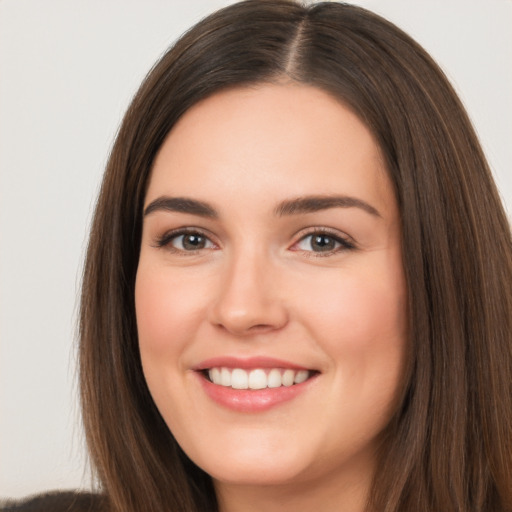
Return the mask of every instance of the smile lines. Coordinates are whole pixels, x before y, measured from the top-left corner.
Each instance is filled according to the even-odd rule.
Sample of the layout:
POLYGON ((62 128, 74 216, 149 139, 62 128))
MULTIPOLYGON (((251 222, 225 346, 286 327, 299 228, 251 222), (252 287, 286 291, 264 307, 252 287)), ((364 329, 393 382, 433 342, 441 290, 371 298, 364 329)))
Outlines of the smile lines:
POLYGON ((208 370, 207 373, 210 381, 217 385, 243 390, 247 389, 251 389, 255 390, 267 388, 277 388, 283 386, 287 387, 304 382, 311 376, 311 372, 307 370, 299 370, 274 368, 269 370, 260 369, 246 370, 239 368, 230 369, 225 367, 215 367, 208 370))

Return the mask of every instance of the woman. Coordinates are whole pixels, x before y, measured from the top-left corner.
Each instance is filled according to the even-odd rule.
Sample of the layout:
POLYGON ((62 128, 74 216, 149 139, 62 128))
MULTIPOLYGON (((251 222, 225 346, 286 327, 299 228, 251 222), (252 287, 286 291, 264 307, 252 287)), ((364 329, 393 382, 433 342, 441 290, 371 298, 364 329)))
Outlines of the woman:
POLYGON ((223 9, 195 26, 163 57, 144 81, 125 117, 110 158, 94 218, 83 283, 80 351, 82 403, 88 444, 101 489, 112 510, 256 510, 503 511, 512 509, 511 373, 512 259, 510 230, 485 160, 463 108, 440 70, 417 44, 394 26, 363 9, 331 2, 304 7, 291 2, 248 1, 223 9))

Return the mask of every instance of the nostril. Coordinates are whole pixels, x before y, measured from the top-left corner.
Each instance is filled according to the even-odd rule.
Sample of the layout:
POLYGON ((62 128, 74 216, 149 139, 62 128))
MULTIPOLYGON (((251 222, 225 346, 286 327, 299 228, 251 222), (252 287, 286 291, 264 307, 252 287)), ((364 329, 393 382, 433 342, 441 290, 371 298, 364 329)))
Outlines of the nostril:
POLYGON ((249 330, 254 332, 255 331, 266 331, 274 329, 274 328, 272 325, 268 324, 259 324, 252 326, 249 330))
POLYGON ((264 324, 248 325, 229 323, 222 323, 220 322, 215 324, 217 328, 227 331, 233 334, 240 335, 262 334, 270 332, 279 328, 269 324, 264 324))

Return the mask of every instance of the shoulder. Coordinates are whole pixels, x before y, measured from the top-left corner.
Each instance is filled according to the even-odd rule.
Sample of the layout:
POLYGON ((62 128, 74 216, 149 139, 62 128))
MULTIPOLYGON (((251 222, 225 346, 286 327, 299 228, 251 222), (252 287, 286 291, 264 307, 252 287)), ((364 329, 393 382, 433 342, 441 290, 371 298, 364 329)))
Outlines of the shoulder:
POLYGON ((67 491, 56 491, 33 496, 20 500, 10 500, 0 502, 0 512, 108 512, 106 499, 104 495, 83 492, 67 491))

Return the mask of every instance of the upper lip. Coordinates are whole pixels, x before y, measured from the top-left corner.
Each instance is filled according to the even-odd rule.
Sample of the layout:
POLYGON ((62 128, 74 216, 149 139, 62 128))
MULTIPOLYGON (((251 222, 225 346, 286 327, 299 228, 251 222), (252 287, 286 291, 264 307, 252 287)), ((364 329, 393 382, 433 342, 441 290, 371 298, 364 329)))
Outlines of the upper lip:
POLYGON ((230 356, 220 356, 207 359, 201 362, 196 366, 193 369, 197 371, 201 371, 216 367, 237 368, 243 369, 268 368, 279 368, 299 370, 312 370, 312 368, 308 367, 288 361, 264 356, 260 356, 245 358, 230 356))

